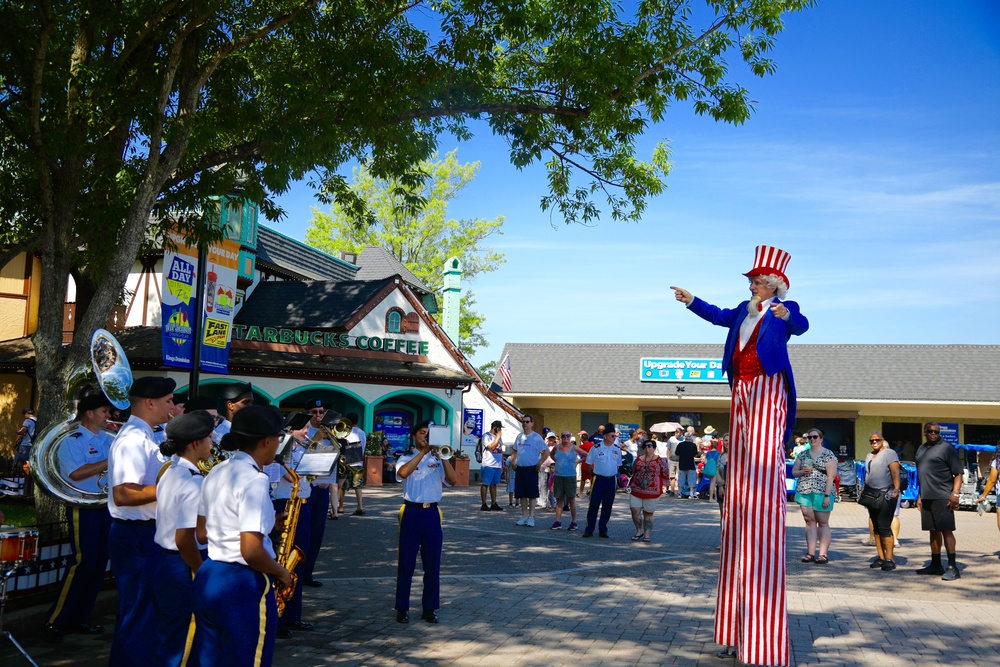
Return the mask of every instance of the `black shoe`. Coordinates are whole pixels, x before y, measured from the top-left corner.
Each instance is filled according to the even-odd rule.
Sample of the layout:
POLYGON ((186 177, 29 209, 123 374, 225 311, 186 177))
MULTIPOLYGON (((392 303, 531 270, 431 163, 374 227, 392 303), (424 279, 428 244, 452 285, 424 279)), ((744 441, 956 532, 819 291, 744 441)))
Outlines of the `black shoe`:
POLYGON ((600 533, 599 536, 601 538, 609 538, 609 534, 607 533, 600 533))
POLYGON ((495 503, 493 503, 489 508, 490 511, 497 511, 501 512, 506 511, 499 504, 495 503))
POLYGON ((881 571, 891 571, 896 569, 896 565, 893 560, 883 560, 881 567, 881 571))
POLYGON ((435 624, 439 623, 438 617, 435 611, 428 610, 424 610, 422 614, 422 619, 429 623, 435 624))
POLYGON ((956 566, 949 566, 941 578, 943 580, 948 581, 952 581, 960 578, 962 576, 956 566))
POLYGON ((46 624, 43 629, 43 635, 46 642, 53 643, 60 643, 63 641, 64 631, 51 624, 46 624))
POLYGON ((289 638, 293 636, 291 629, 286 625, 282 625, 277 628, 276 633, 277 638, 285 639, 289 638))
POLYGON ((943 566, 939 566, 930 565, 925 567, 917 569, 916 572, 919 575, 941 575, 945 574, 945 570, 943 566))
POLYGON ((716 653, 716 657, 723 659, 730 659, 735 658, 737 651, 736 646, 726 646, 723 650, 716 653))
POLYGON ((593 533, 584 532, 582 535, 582 537, 587 538, 593 537, 593 533))
POLYGON ((104 627, 99 625, 91 625, 82 623, 76 625, 68 626, 63 629, 64 634, 83 634, 92 635, 104 633, 104 627))
POLYGON ((490 507, 484 501, 481 506, 480 511, 490 511, 490 507))
POLYGON ((303 581, 303 586, 318 588, 323 586, 322 582, 312 579, 307 581, 303 581))
POLYGON ((884 561, 880 558, 876 558, 873 562, 871 562, 869 567, 873 569, 876 569, 881 567, 884 561))
POLYGON ((397 611, 396 618, 396 622, 403 624, 409 623, 409 616, 408 611, 397 611))
POLYGON ((314 630, 314 624, 302 621, 297 621, 293 622, 286 623, 286 627, 291 629, 309 632, 314 630))

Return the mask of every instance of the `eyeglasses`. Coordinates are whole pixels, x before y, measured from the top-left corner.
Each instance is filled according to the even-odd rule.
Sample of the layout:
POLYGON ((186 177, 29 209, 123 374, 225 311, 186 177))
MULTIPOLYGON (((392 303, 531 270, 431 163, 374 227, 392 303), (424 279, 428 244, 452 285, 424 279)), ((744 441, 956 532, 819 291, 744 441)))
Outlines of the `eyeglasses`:
POLYGON ((656 445, 653 443, 646 443, 642 446, 645 448, 655 448, 656 445))
POLYGON ((310 410, 310 414, 315 415, 321 415, 325 414, 325 411, 321 409, 317 410, 310 410))
POLYGON ((927 430, 923 433, 928 434, 940 434, 940 430, 927 430))
POLYGON ((878 443, 883 441, 883 439, 879 438, 869 439, 870 444, 873 444, 878 443))
POLYGON ((522 420, 521 424, 527 424, 532 423, 532 420, 522 420))
POLYGON ((814 435, 808 435, 807 438, 810 439, 821 439, 822 437, 823 436, 812 434, 814 435))

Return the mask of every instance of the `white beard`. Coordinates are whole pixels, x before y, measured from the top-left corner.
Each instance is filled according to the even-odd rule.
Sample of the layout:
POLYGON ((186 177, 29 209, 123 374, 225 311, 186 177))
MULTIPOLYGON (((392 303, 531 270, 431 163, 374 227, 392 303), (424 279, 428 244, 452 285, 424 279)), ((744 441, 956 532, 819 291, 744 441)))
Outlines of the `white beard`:
POLYGON ((758 307, 763 300, 757 295, 753 295, 747 306, 748 314, 753 317, 757 316, 759 312, 758 307))

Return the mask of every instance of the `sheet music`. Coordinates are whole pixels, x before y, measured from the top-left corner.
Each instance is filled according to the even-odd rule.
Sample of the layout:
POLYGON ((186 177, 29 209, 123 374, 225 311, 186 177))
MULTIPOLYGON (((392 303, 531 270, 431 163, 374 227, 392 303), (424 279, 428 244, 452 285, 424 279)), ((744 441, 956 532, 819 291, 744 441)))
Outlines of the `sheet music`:
POLYGON ((327 476, 331 474, 337 464, 340 454, 336 452, 322 452, 308 451, 302 458, 295 472, 301 476, 306 475, 327 476))

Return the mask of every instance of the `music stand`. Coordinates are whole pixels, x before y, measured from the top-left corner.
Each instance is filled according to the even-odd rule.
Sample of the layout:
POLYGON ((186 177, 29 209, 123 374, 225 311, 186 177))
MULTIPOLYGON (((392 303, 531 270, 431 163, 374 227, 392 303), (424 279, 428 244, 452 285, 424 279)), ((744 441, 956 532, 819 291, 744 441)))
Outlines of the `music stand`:
POLYGON ((27 661, 34 667, 38 667, 38 665, 23 646, 16 639, 12 633, 3 629, 4 617, 7 599, 7 590, 8 580, 28 561, 20 560, 12 562, 9 566, 6 564, 0 564, 2 568, 0 586, 0 637, 4 637, 10 640, 27 661))

